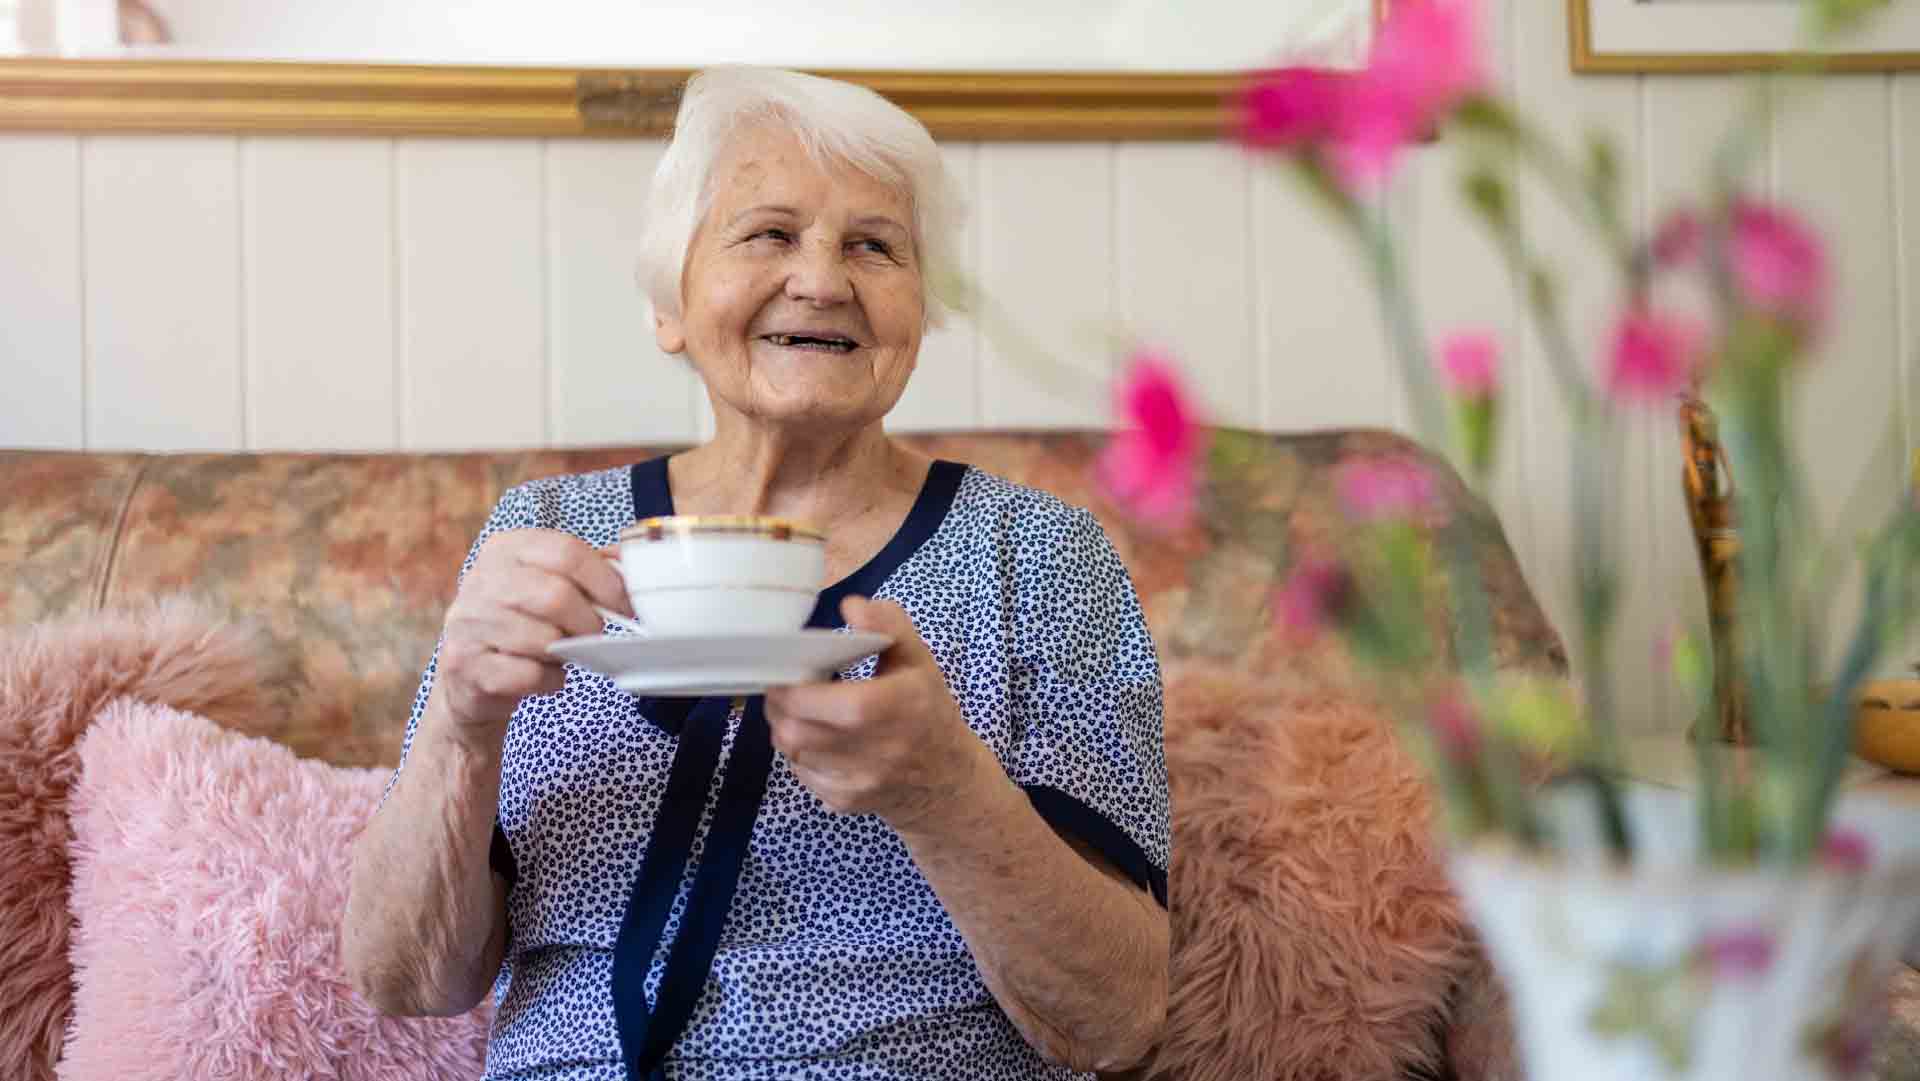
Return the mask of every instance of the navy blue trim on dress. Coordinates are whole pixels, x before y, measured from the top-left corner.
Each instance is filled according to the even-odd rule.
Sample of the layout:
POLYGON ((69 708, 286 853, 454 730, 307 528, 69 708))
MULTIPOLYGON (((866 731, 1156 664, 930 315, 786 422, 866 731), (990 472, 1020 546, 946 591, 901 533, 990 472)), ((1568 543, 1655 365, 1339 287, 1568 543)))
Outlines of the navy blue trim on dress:
MULTIPOLYGON (((706 796, 717 768, 731 700, 714 696, 695 700, 642 698, 641 715, 680 740, 658 816, 630 896, 615 947, 613 994, 615 1018, 629 1081, 665 1081, 664 1058, 687 1025, 704 990, 745 861, 774 757, 761 695, 744 701, 741 723, 679 931, 670 947, 654 1006, 646 1002, 645 981, 686 868, 706 796)), ((909 514, 891 540, 867 564, 822 591, 807 626, 832 629, 842 625, 838 606, 847 595, 871 595, 936 532, 945 519, 968 467, 941 459, 934 462, 909 514)), ((674 514, 667 455, 634 465, 630 478, 636 520, 674 514)))
POLYGON ((680 737, 656 819, 634 883, 616 941, 611 986, 616 1025, 631 1081, 647 1081, 634 1051, 645 1043, 651 1015, 645 996, 645 981, 686 867, 714 772, 718 765, 730 702, 722 698, 700 699, 680 737))
POLYGON ((687 903, 678 935, 670 950, 638 1066, 644 1071, 658 1067, 692 1016, 706 985, 771 772, 773 752, 761 696, 746 700, 739 730, 722 785, 714 822, 687 903))
POLYGON ((1168 906, 1168 877, 1166 871, 1154 865, 1145 852, 1134 840, 1107 818, 1064 791, 1044 785, 1022 785, 1023 789, 1041 817, 1057 830, 1071 835, 1091 846, 1136 884, 1149 891, 1164 909, 1168 906))
POLYGON ((894 537, 863 566, 821 592, 807 626, 818 628, 837 628, 844 625, 840 613, 840 604, 845 597, 853 595, 871 597, 892 573, 937 532, 953 502, 968 467, 963 464, 944 460, 935 460, 916 500, 894 537))

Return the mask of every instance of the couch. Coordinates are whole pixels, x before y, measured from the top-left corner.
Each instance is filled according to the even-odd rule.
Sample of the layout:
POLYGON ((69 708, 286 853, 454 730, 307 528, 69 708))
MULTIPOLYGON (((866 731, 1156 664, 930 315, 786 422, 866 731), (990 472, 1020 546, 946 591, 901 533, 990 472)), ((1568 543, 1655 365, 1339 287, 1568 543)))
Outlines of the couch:
MULTIPOLYGON (((1168 757, 1174 788, 1174 985, 1168 1040, 1149 1074, 1202 1081, 1216 1078, 1512 1075, 1501 1003, 1432 853, 1430 806, 1351 664, 1334 642, 1300 642, 1275 631, 1267 605, 1277 577, 1263 552, 1340 548, 1344 526, 1335 508, 1331 467, 1348 457, 1415 457, 1438 469, 1447 515, 1433 527, 1470 533, 1489 595, 1498 664, 1506 669, 1565 675, 1564 649, 1527 585, 1494 513, 1418 447, 1388 432, 1334 431, 1246 438, 1271 452, 1240 489, 1209 492, 1210 512, 1231 505, 1263 547, 1219 529, 1215 512, 1177 536, 1135 531, 1089 482, 1100 439, 1092 433, 983 433, 905 437, 925 453, 966 461, 1095 509, 1127 562, 1161 652, 1168 683, 1168 757)), ((631 463, 673 448, 636 446, 593 450, 345 454, 150 454, 0 450, 0 630, 74 618, 184 593, 246 625, 284 662, 263 695, 273 704, 251 728, 303 756, 345 766, 389 767, 396 759, 408 703, 472 538, 500 490, 531 477, 631 463)))

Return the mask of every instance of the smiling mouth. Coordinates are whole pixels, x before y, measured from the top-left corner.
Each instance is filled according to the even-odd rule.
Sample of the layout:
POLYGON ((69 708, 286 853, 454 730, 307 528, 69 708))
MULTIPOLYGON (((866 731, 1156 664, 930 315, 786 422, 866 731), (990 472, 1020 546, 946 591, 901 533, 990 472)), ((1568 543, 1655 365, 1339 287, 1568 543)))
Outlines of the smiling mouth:
POLYGON ((858 344, 849 339, 836 336, 816 336, 796 334, 772 334, 764 336, 763 340, 780 347, 844 354, 851 352, 858 344))

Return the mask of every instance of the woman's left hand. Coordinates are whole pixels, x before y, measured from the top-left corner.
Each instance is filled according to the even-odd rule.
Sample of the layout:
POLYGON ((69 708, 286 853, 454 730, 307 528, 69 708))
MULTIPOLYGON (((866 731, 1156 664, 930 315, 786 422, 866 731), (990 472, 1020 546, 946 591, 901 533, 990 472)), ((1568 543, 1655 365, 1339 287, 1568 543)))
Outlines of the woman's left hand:
POLYGON ((937 663, 904 609, 896 603, 853 596, 843 600, 842 615, 853 628, 890 634, 895 643, 880 655, 875 675, 869 680, 825 682, 770 689, 764 703, 774 746, 785 755, 799 780, 831 809, 844 814, 876 814, 898 830, 910 829, 960 798, 977 777, 983 745, 967 725, 937 663))

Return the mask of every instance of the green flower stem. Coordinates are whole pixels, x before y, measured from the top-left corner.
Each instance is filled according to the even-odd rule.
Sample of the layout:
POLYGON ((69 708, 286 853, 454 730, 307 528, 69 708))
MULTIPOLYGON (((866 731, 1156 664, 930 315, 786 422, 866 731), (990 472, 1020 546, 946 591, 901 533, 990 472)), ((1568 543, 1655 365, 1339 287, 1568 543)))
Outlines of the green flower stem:
MULTIPOLYGON (((1876 507, 1883 505, 1886 491, 1885 481, 1889 475, 1900 479, 1899 490, 1905 491, 1905 448, 1898 415, 1892 414, 1870 459, 1842 502, 1837 519, 1843 525, 1830 536, 1823 538, 1810 558, 1804 578, 1807 584, 1804 593, 1817 603, 1818 599, 1835 595, 1846 567, 1858 554, 1855 547, 1857 535, 1849 532, 1845 525, 1867 519, 1876 507)), ((1889 522, 1882 530, 1893 530, 1894 524, 1889 522)))
MULTIPOLYGON (((1390 227, 1383 214, 1364 217, 1364 238, 1384 317, 1389 327, 1394 349, 1413 406, 1415 426, 1422 443, 1454 458, 1443 400, 1435 379, 1427 343, 1422 335, 1416 302, 1405 281, 1390 227)), ((1461 476, 1471 476, 1471 469, 1461 468, 1461 476)))
MULTIPOLYGON (((1737 602, 1742 638, 1742 664, 1756 740, 1768 752, 1798 765, 1786 775, 1796 789, 1806 783, 1806 771, 1817 762, 1809 720, 1816 645, 1805 634, 1808 625, 1790 578, 1781 572, 1796 565, 1801 518, 1781 499, 1792 464, 1785 450, 1784 398, 1780 367, 1743 357, 1726 358, 1728 400, 1722 404, 1722 429, 1735 477, 1735 512, 1741 531, 1737 602)), ((1773 834, 1766 822, 1752 825, 1763 855, 1792 857, 1793 839, 1773 834)), ((1747 826, 1737 821, 1729 824, 1739 831, 1747 826)), ((1799 792, 1789 797, 1798 805, 1799 792)))
POLYGON ((1590 173, 1572 161, 1554 141, 1518 115, 1493 102, 1484 100, 1469 104, 1456 115, 1456 123, 1467 130, 1489 138, 1515 155, 1522 164, 1530 166, 1575 219, 1592 229, 1636 297, 1644 291, 1648 269, 1634 235, 1621 210, 1617 179, 1598 169, 1590 173))
MULTIPOLYGON (((1589 451, 1573 455, 1570 483, 1575 502, 1575 568, 1582 633, 1581 652, 1593 763, 1604 774, 1618 774, 1623 766, 1609 676, 1608 657, 1618 591, 1610 546, 1603 543, 1612 527, 1612 487, 1621 457, 1618 442, 1601 407, 1580 372, 1577 355, 1549 275, 1533 255, 1496 177, 1483 171, 1467 180, 1468 191, 1481 193, 1473 202, 1511 272, 1527 283, 1528 304, 1576 431, 1575 446, 1589 451)), ((1594 788, 1614 855, 1624 860, 1632 851, 1616 789, 1608 783, 1594 788)))
POLYGON ((1862 614, 1837 677, 1813 714, 1818 727, 1813 785, 1795 819, 1793 852, 1804 857, 1813 855, 1824 838, 1824 828, 1853 744, 1856 689, 1871 671, 1889 641, 1900 640, 1915 622, 1917 572, 1920 568, 1920 514, 1908 499, 1903 499, 1876 533, 1868 549, 1868 569, 1863 583, 1862 614))
POLYGON ((1808 731, 1814 767, 1795 809, 1787 851, 1789 858, 1797 861, 1811 859, 1819 850, 1832 803, 1852 745, 1853 725, 1853 689, 1864 679, 1880 654, 1887 615, 1887 564, 1884 557, 1876 559, 1865 580, 1862 617, 1831 692, 1824 703, 1807 702, 1812 723, 1802 726, 1808 731))
MULTIPOLYGON (((1623 769, 1610 674, 1611 631, 1616 613, 1618 585, 1612 566, 1612 489, 1620 456, 1616 436, 1604 420, 1582 422, 1580 444, 1590 452, 1573 454, 1575 569, 1582 634, 1581 649, 1586 709, 1591 745, 1591 762, 1604 781, 1622 775, 1623 769), (1603 451, 1592 454, 1596 439, 1603 451)), ((1598 783, 1593 787, 1613 855, 1622 862, 1631 857, 1633 843, 1626 831, 1617 788, 1612 783, 1598 783)))
MULTIPOLYGON (((1389 336, 1412 405, 1417 436, 1424 445, 1446 454, 1472 485, 1482 483, 1482 476, 1459 459, 1413 296, 1405 278, 1391 229, 1384 215, 1366 208, 1338 185, 1319 162, 1306 157, 1298 161, 1300 175, 1311 191, 1329 205, 1351 229, 1364 248, 1389 336)), ((1447 761, 1444 754, 1430 750, 1427 756, 1453 813, 1469 822, 1496 821, 1511 835, 1529 844, 1538 844, 1542 834, 1529 800, 1522 765, 1512 754, 1491 747, 1468 768, 1447 761)), ((1449 526, 1440 541, 1449 605, 1457 633, 1456 664, 1471 678, 1493 672, 1490 625, 1483 582, 1470 539, 1456 523, 1449 526)), ((1418 699, 1402 706, 1410 724, 1425 725, 1427 703, 1418 699)), ((1419 609, 1396 606, 1394 623, 1417 618, 1419 609)), ((1376 635, 1387 643, 1397 640, 1387 627, 1376 635)), ((1388 661, 1396 650, 1387 650, 1375 662, 1388 661)), ((1415 745, 1431 747, 1423 732, 1415 745)))
POLYGON ((1563 315, 1552 274, 1533 252, 1512 210, 1508 189, 1493 171, 1477 166, 1470 170, 1462 182, 1470 203, 1503 258, 1512 277, 1523 283, 1526 302, 1541 339, 1560 393, 1572 417, 1582 422, 1596 410, 1590 389, 1580 370, 1579 357, 1563 315))

